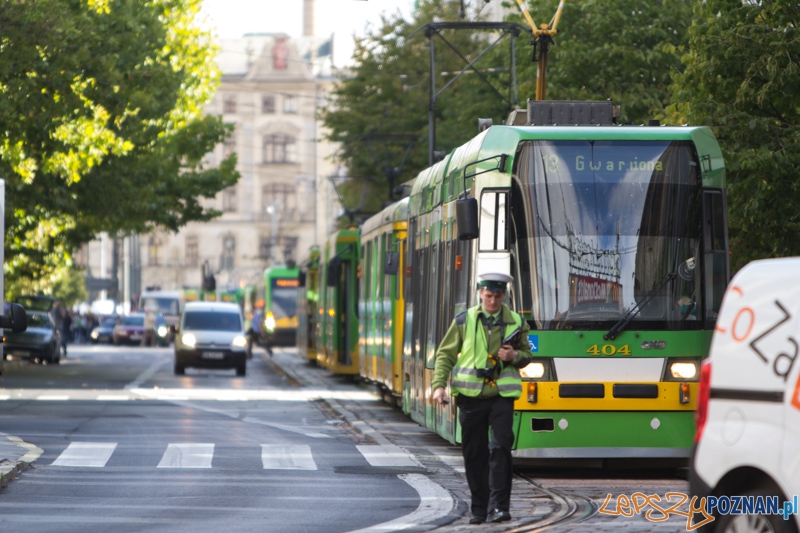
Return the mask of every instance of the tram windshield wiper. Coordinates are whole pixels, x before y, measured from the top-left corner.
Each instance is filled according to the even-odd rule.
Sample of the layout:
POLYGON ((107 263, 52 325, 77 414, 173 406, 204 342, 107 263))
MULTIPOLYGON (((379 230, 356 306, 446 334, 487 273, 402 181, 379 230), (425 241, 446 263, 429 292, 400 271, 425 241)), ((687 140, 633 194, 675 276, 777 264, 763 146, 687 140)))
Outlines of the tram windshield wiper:
POLYGON ((670 272, 664 276, 657 286, 653 289, 640 301, 635 304, 623 318, 615 324, 611 328, 603 337, 604 340, 614 340, 628 325, 639 313, 661 290, 667 284, 680 274, 682 278, 689 279, 689 275, 693 278, 692 272, 695 267, 695 261, 693 257, 684 262, 674 271, 670 272))

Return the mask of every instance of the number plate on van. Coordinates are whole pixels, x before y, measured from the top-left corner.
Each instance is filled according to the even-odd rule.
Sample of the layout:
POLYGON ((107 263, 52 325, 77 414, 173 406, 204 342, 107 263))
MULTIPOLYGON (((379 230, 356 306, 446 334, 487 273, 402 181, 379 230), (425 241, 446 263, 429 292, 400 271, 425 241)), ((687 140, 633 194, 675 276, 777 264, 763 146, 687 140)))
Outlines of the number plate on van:
POLYGON ((203 352, 202 354, 202 358, 209 359, 223 359, 224 357, 224 352, 203 352))

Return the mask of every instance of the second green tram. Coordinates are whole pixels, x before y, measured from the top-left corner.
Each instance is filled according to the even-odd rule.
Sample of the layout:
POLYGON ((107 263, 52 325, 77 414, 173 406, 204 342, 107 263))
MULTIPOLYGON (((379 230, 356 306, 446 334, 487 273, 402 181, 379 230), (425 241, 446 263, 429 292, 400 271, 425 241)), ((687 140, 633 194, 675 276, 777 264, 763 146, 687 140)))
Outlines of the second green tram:
POLYGON ((297 299, 299 283, 299 270, 296 266, 292 267, 279 265, 270 267, 265 270, 263 278, 264 310, 264 321, 262 329, 262 344, 268 347, 279 346, 295 346, 298 323, 297 308, 297 299))

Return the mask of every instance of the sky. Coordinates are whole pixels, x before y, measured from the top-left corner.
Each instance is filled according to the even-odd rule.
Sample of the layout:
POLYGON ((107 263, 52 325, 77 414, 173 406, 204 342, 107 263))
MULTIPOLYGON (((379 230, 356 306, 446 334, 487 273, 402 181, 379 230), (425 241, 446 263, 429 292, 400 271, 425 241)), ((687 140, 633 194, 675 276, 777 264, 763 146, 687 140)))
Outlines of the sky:
MULTIPOLYGON (((240 37, 247 33, 285 33, 293 37, 301 37, 303 29, 303 0, 203 0, 203 8, 201 18, 205 17, 207 27, 215 29, 218 37, 224 39, 240 37)), ((406 16, 410 13, 414 0, 315 0, 315 35, 322 37, 337 33, 334 49, 334 62, 338 67, 348 64, 352 53, 352 34, 363 35, 368 24, 378 28, 382 12, 391 14, 399 9, 406 16)))

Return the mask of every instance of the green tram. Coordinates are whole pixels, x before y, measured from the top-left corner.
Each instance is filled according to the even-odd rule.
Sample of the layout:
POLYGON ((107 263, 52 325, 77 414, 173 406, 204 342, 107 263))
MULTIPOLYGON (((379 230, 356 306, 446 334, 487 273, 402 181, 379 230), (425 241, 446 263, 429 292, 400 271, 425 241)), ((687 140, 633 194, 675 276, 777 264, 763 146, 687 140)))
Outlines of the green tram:
POLYGON ((309 361, 316 364, 317 358, 316 340, 315 336, 319 295, 319 272, 320 254, 318 246, 311 246, 307 260, 300 266, 299 275, 299 283, 297 301, 297 308, 298 324, 296 337, 298 353, 309 361))
POLYGON ((403 368, 402 350, 403 346, 402 327, 405 309, 404 276, 399 274, 404 270, 404 262, 409 198, 405 198, 387 207, 381 212, 364 222, 361 228, 361 256, 359 303, 359 346, 360 374, 364 379, 377 385, 388 401, 402 406, 403 368))
POLYGON ((318 274, 320 291, 317 312, 316 334, 317 364, 328 369, 332 374, 351 375, 359 375, 358 342, 358 287, 358 271, 361 252, 358 229, 344 229, 333 233, 320 252, 321 258, 318 274))
POLYGON ((259 293, 264 294, 264 325, 262 332, 261 343, 268 348, 275 346, 291 346, 295 345, 298 325, 297 306, 297 299, 299 283, 299 269, 295 266, 287 266, 279 265, 269 267, 264 271, 263 280, 263 288, 259 287, 259 293))
POLYGON ((409 205, 405 330, 404 335, 404 408, 418 421, 454 443, 459 439, 455 404, 433 405, 430 390, 436 348, 455 313, 477 303, 476 278, 483 272, 506 272, 514 277, 507 302, 528 320, 532 330, 528 341, 537 360, 523 370, 523 395, 515 404, 516 459, 661 460, 683 465, 691 453, 700 359, 706 358, 721 299, 729 278, 724 162, 717 142, 708 127, 576 126, 493 126, 416 177, 409 205), (459 200, 466 187, 470 199, 459 200))

